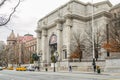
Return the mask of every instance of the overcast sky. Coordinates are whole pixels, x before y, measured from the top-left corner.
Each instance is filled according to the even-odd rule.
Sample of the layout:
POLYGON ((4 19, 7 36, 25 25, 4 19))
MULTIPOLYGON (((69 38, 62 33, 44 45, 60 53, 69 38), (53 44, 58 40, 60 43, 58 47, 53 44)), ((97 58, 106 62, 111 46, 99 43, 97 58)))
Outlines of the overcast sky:
MULTIPOLYGON (((0 27, 0 40, 6 41, 7 37, 11 32, 11 30, 14 30, 15 34, 19 33, 19 35, 23 36, 25 34, 29 33, 34 35, 35 37, 36 35, 37 34, 33 31, 36 29, 37 25, 37 21, 52 11, 58 7, 68 2, 70 0, 24 0, 17 9, 16 13, 13 15, 12 19, 7 26, 9 27, 7 28, 3 26, 4 27, 0 27)), ((2 8, 2 9, 0 8, 1 9, 0 14, 4 14, 6 11, 6 13, 8 12, 9 14, 9 10, 13 9, 11 8, 12 9, 8 9, 8 7, 4 7, 6 8, 2 8)), ((114 5, 120 3, 120 0, 108 0, 114 5)), ((87 2, 91 2, 92 0, 85 0, 81 0, 79 1, 87 2)), ((94 2, 99 1, 99 2, 101 1, 105 1, 103 0, 93 0, 94 1, 94 2)), ((9 2, 10 4, 8 5, 13 5, 12 8, 14 5, 15 4, 11 4, 14 2, 9 2)), ((14 0, 16 1, 18 0, 14 0)))

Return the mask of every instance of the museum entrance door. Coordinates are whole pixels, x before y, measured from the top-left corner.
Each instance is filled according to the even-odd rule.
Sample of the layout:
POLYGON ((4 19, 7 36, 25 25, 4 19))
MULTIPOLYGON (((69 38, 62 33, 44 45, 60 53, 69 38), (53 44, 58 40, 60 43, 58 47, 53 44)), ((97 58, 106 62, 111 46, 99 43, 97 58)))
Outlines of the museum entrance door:
POLYGON ((50 38, 49 41, 49 47, 50 51, 49 49, 50 53, 50 58, 55 54, 53 53, 57 52, 57 36, 53 33, 50 38))
POLYGON ((54 54, 57 50, 57 44, 53 44, 55 45, 50 45, 50 50, 51 56, 54 55, 54 54))

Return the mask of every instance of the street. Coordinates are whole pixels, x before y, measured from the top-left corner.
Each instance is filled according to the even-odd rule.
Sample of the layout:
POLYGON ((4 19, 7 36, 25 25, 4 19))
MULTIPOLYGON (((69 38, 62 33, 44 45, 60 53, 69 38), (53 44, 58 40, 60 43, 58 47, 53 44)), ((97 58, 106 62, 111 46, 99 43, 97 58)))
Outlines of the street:
POLYGON ((89 73, 71 72, 37 72, 23 71, 17 71, 11 70, 13 71, 9 70, 2 70, 4 71, 0 71, 0 80, 57 80, 55 79, 60 80, 120 80, 120 76, 118 75, 101 74, 89 73))

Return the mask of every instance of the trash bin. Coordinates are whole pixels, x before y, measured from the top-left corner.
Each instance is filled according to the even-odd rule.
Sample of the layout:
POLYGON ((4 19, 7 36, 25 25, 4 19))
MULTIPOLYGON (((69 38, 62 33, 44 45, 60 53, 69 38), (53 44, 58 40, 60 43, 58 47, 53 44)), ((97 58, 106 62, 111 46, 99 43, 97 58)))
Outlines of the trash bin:
POLYGON ((46 73, 48 70, 48 68, 45 68, 46 73))
POLYGON ((97 73, 100 74, 101 72, 100 68, 101 67, 97 66, 97 73))
POLYGON ((100 74, 101 73, 100 69, 101 68, 97 69, 97 73, 100 74))

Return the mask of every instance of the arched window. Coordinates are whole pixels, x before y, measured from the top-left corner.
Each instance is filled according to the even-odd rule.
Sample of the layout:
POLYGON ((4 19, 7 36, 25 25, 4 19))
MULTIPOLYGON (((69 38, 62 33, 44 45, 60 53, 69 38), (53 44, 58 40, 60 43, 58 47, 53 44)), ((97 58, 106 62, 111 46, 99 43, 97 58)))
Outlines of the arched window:
POLYGON ((52 45, 57 44, 57 36, 55 34, 51 34, 53 35, 51 36, 49 41, 49 45, 52 45))

